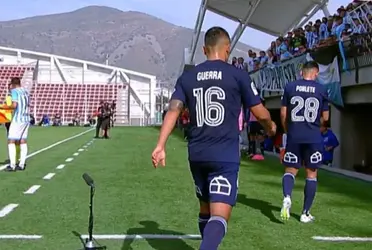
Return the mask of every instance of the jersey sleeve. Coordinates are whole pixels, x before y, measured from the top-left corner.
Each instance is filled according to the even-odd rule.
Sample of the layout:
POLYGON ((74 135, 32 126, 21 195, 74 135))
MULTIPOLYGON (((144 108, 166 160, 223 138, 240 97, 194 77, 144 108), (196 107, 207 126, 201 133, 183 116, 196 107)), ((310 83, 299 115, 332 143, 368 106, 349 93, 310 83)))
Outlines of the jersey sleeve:
POLYGON ((288 85, 286 85, 284 89, 283 94, 281 98, 281 106, 283 107, 287 107, 288 105, 289 96, 288 85))
POLYGON ((261 103, 261 101, 258 90, 257 89, 254 82, 253 82, 248 73, 241 71, 245 73, 241 75, 239 80, 242 102, 244 110, 259 104, 261 103))
POLYGON ((18 92, 14 89, 12 89, 11 92, 11 98, 12 102, 18 102, 19 100, 19 96, 18 92))
POLYGON ((181 75, 177 80, 174 91, 172 95, 171 100, 178 100, 183 102, 184 104, 186 101, 186 95, 182 85, 183 80, 183 75, 181 75))

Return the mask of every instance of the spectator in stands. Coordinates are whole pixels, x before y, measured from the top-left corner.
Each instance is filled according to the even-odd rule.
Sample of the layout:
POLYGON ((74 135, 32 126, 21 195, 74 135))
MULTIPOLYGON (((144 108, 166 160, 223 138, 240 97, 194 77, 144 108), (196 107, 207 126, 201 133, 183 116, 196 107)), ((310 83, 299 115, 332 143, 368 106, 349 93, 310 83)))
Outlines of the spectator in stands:
POLYGON ((307 43, 307 41, 305 37, 302 33, 302 29, 299 28, 294 30, 294 37, 292 39, 290 47, 291 47, 294 53, 298 52, 298 51, 301 45, 302 46, 306 47, 307 43))
POLYGON ((91 127, 95 125, 95 123, 96 123, 94 118, 90 115, 88 115, 87 120, 88 124, 87 125, 91 127))
POLYGON ((53 119, 53 124, 51 125, 56 126, 62 126, 62 117, 61 113, 56 113, 53 119))
POLYGON ((265 52, 266 51, 260 51, 259 54, 260 54, 259 59, 260 64, 258 65, 261 67, 263 67, 268 64, 268 61, 269 59, 265 52))
POLYGON ((273 52, 270 50, 269 51, 268 49, 267 54, 268 59, 267 64, 272 64, 276 62, 273 52))
POLYGON ((44 114, 42 117, 41 122, 40 120, 39 126, 49 126, 50 124, 50 120, 48 115, 44 114))
POLYGON ((237 57, 233 57, 232 60, 231 64, 234 66, 237 66, 237 57))
POLYGON ((362 34, 367 32, 363 25, 360 22, 358 18, 354 18, 353 21, 355 25, 354 29, 353 30, 353 34, 362 34))
POLYGON ((333 161, 333 157, 334 149, 338 147, 339 146, 339 142, 337 138, 333 132, 329 128, 329 124, 325 124, 327 125, 321 127, 321 131, 323 139, 324 150, 322 154, 323 156, 323 164, 330 166, 332 166, 331 165, 333 161))
POLYGON ((285 44, 284 39, 283 37, 279 37, 276 41, 276 54, 277 58, 281 61, 289 59, 293 56, 291 54, 288 50, 288 46, 285 44))
POLYGON ((35 118, 33 114, 30 114, 30 125, 33 125, 31 126, 35 125, 35 118))
POLYGON ((322 21, 319 28, 319 40, 324 40, 328 38, 329 37, 328 24, 327 26, 328 20, 325 16, 324 18, 323 16, 322 21))
POLYGON ((75 113, 75 115, 73 119, 72 124, 74 126, 80 126, 81 118, 80 114, 79 113, 75 113))
POLYGON ((243 70, 245 69, 245 66, 243 57, 239 57, 237 60, 237 62, 236 67, 243 70))

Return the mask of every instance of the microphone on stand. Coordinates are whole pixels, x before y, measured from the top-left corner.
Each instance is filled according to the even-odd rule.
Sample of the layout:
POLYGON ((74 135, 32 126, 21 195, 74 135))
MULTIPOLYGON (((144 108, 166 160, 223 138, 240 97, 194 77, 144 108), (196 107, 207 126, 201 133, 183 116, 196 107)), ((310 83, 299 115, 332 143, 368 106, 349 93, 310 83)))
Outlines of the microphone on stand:
POLYGON ((82 177, 86 183, 90 188, 90 195, 89 212, 89 216, 88 235, 89 235, 84 247, 85 250, 101 250, 106 249, 106 246, 100 246, 96 244, 93 238, 93 227, 94 223, 93 214, 93 200, 94 192, 95 188, 94 181, 87 173, 83 173, 82 177))

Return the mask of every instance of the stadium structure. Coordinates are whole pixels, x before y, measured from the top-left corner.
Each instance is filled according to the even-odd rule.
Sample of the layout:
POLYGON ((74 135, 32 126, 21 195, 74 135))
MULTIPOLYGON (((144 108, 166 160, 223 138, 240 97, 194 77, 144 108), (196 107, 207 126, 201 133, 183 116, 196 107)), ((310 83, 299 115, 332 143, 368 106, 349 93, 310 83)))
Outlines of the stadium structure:
POLYGON ((114 118, 116 125, 144 125, 153 123, 155 116, 155 99, 156 77, 151 75, 108 65, 44 53, 12 48, 0 47, 0 98, 4 99, 8 89, 7 85, 12 77, 20 77, 23 85, 29 92, 31 96, 31 113, 39 122, 43 115, 53 116, 58 113, 62 116, 63 125, 71 122, 75 114, 79 114, 85 124, 89 116, 93 116, 100 101, 116 102, 116 113, 114 118))
POLYGON ((301 27, 307 23, 318 11, 322 10, 325 16, 331 16, 327 7, 328 0, 281 0, 280 4, 272 0, 253 0, 249 1, 245 0, 226 1, 222 0, 202 0, 195 25, 194 32, 190 47, 184 49, 184 60, 181 66, 181 73, 186 70, 195 65, 195 54, 202 27, 205 17, 206 11, 210 11, 214 13, 222 16, 230 20, 237 22, 237 27, 231 38, 231 51, 233 50, 247 27, 249 27, 277 37, 286 33, 296 27, 301 27))

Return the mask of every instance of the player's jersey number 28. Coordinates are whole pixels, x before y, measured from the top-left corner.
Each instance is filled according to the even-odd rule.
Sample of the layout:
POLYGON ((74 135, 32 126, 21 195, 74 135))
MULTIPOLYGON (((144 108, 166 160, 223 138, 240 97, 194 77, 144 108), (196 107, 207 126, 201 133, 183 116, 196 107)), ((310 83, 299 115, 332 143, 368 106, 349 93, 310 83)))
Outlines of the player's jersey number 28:
POLYGON ((314 97, 309 97, 304 99, 303 97, 299 96, 294 96, 290 99, 290 103, 296 106, 292 109, 291 114, 291 121, 294 122, 307 122, 312 123, 316 121, 320 104, 318 99, 314 97), (302 109, 303 111, 303 115, 298 114, 302 109))
POLYGON ((196 115, 197 127, 202 127, 204 124, 212 127, 216 127, 222 124, 224 120, 225 112, 225 108, 221 103, 217 101, 213 101, 212 98, 213 97, 218 100, 225 100, 226 97, 225 92, 221 87, 212 86, 205 90, 202 88, 197 88, 193 89, 193 95, 196 99, 196 115))

